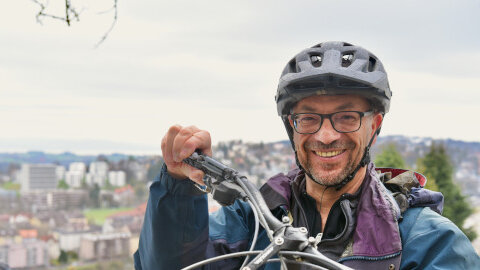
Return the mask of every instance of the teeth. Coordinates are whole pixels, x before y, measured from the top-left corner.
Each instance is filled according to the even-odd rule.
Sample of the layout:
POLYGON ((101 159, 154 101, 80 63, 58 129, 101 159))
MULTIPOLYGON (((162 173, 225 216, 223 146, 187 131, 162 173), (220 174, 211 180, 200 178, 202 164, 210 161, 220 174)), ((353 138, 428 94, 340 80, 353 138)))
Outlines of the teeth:
POLYGON ((344 151, 340 150, 339 151, 335 151, 323 152, 316 151, 315 153, 319 156, 324 157, 332 157, 340 154, 344 151))

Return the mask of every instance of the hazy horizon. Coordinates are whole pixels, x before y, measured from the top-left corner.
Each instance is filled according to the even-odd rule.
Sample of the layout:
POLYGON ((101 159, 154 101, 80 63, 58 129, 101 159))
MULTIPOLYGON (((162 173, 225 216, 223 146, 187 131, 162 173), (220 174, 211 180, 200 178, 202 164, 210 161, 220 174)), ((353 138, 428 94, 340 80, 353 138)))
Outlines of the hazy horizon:
MULTIPOLYGON (((156 145, 139 144, 124 142, 119 142, 104 140, 55 140, 43 139, 35 141, 36 140, 0 140, 0 153, 20 153, 40 151, 46 153, 59 154, 69 152, 76 154, 83 155, 116 154, 149 155, 161 155, 161 151, 160 144, 156 145)), ((383 137, 400 136, 404 136, 412 139, 416 138, 438 140, 450 140, 461 141, 469 143, 480 143, 480 141, 475 141, 459 140, 451 138, 439 138, 427 137, 409 136, 398 134, 392 134, 390 135, 380 135, 380 139, 383 137)), ((221 142, 225 142, 235 140, 241 140, 245 143, 272 143, 289 141, 287 137, 283 140, 265 141, 247 141, 239 138, 221 141, 213 141, 213 147, 214 146, 221 142)))

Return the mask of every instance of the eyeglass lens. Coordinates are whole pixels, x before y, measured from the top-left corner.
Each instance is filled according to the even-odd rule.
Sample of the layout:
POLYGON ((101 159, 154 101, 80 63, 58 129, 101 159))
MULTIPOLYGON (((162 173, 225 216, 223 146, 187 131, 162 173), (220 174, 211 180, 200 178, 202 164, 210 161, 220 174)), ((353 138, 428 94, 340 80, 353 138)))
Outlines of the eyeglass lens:
POLYGON ((331 122, 334 129, 339 132, 354 132, 360 128, 361 120, 361 113, 354 111, 345 111, 326 115, 307 113, 296 114, 294 118, 294 124, 295 128, 298 133, 314 133, 320 129, 322 122, 322 117, 329 118, 331 122))

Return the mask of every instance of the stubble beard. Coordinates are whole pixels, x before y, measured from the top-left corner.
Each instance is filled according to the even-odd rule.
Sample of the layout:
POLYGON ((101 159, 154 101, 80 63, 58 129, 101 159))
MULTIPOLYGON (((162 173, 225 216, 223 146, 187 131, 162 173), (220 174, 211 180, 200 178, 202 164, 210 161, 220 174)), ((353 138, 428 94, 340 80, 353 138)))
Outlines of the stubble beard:
MULTIPOLYGON (((330 164, 324 163, 313 164, 312 160, 310 159, 308 153, 306 156, 306 160, 304 168, 309 176, 314 178, 313 180, 318 183, 322 185, 329 186, 340 184, 347 176, 353 172, 363 153, 361 150, 355 157, 351 156, 352 154, 349 155, 347 164, 342 169, 339 173, 328 173, 328 171, 334 169, 339 165, 334 164, 330 164)), ((306 154, 309 149, 314 149, 319 150, 324 149, 341 148, 349 150, 355 149, 355 145, 352 141, 340 143, 338 142, 334 142, 328 145, 317 142, 309 144, 307 143, 304 150, 306 154)))

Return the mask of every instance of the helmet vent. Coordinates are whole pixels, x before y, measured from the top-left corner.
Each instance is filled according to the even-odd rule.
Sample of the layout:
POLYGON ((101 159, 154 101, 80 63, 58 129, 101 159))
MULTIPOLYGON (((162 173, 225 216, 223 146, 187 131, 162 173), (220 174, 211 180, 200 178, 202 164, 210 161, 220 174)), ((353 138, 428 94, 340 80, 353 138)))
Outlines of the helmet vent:
POLYGON ((322 63, 322 56, 320 55, 311 55, 310 58, 311 62, 314 67, 320 67, 322 63))
POLYGON ((355 89, 362 88, 368 88, 368 86, 364 84, 357 82, 349 80, 339 80, 338 82, 338 86, 344 88, 357 88, 355 89))
POLYGON ((301 82, 295 83, 288 87, 291 92, 297 91, 300 90, 315 89, 324 88, 325 86, 325 84, 323 82, 319 81, 305 81, 301 82))
POLYGON ((342 56, 342 67, 347 67, 351 65, 353 61, 353 58, 354 56, 352 52, 347 52, 349 53, 344 53, 342 56))
POLYGON ((292 72, 290 73, 295 73, 299 72, 297 70, 297 66, 296 59, 294 58, 289 62, 288 67, 289 65, 289 73, 292 72))
POLYGON ((343 44, 344 47, 350 46, 354 46, 352 44, 345 42, 343 44))
POLYGON ((371 57, 370 56, 369 61, 368 71, 371 72, 375 70, 376 62, 377 62, 375 58, 371 57))
POLYGON ((322 43, 320 43, 316 45, 311 48, 320 48, 322 45, 322 43))

